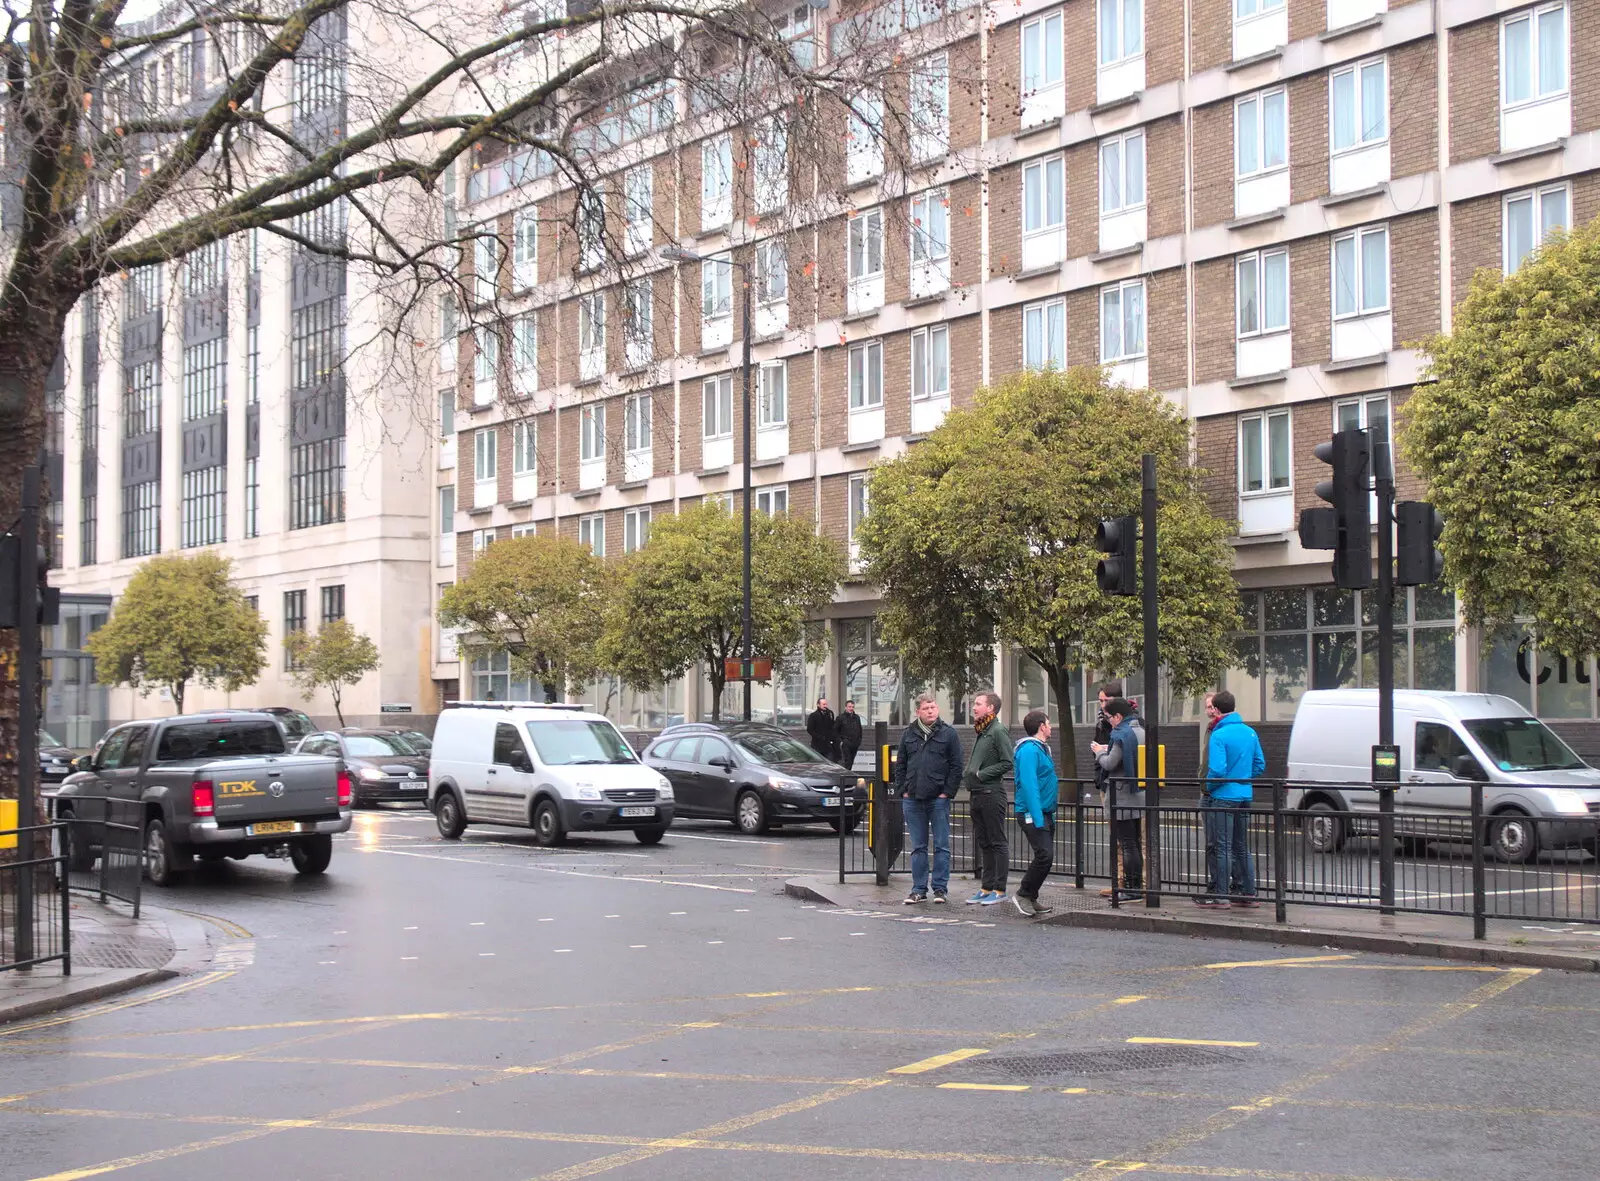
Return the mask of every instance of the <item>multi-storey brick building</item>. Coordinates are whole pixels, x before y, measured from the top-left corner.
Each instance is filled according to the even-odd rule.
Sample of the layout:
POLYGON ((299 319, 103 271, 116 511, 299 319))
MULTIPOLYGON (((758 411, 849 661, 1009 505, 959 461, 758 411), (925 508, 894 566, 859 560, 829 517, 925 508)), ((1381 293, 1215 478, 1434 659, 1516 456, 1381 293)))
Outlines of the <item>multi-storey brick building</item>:
MULTIPOLYGON (((1600 214, 1600 0, 1183 0, 1035 0, 983 6, 891 0, 795 10, 793 27, 819 61, 887 46, 902 75, 857 110, 842 162, 744 121, 738 131, 679 88, 642 86, 612 139, 609 221, 635 261, 626 281, 573 264, 580 242, 551 214, 572 196, 521 158, 487 162, 465 180, 460 217, 496 229, 505 261, 496 280, 507 345, 481 362, 488 326, 442 344, 436 583, 461 577, 478 547, 525 530, 561 530, 611 554, 641 543, 651 517, 740 488, 739 266, 750 266, 757 300, 751 356, 757 370, 754 476, 759 506, 804 515, 847 546, 866 507, 864 476, 874 462, 900 454, 981 386, 1023 366, 1105 364, 1115 378, 1163 390, 1189 414, 1215 512, 1239 522, 1235 550, 1248 630, 1237 638, 1241 667, 1227 676, 1248 718, 1287 719, 1305 687, 1374 682, 1373 603, 1330 587, 1326 554, 1301 551, 1294 526, 1323 472, 1310 450, 1340 425, 1389 430, 1425 367, 1417 342, 1445 330, 1476 269, 1516 267, 1549 230, 1600 214), (671 243, 720 262, 672 264, 652 253, 671 243)), ((1450 594, 1429 588, 1405 596, 1399 683, 1503 691, 1550 717, 1595 716, 1593 661, 1542 656, 1509 642, 1480 658, 1479 637, 1456 633, 1450 594)), ((758 709, 792 719, 819 690, 855 698, 871 718, 901 718, 906 689, 896 654, 873 641, 874 590, 852 581, 831 610, 835 655, 758 697, 758 709)), ((1023 662, 1002 653, 994 677, 1017 713, 1043 699, 1042 680, 1023 662)), ((621 710, 643 723, 709 704, 693 680, 663 698, 621 710)), ((436 654, 436 676, 470 685, 444 646, 436 654)), ((475 692, 517 690, 485 665, 475 692)), ((1421 491, 1402 466, 1401 496, 1421 491)))

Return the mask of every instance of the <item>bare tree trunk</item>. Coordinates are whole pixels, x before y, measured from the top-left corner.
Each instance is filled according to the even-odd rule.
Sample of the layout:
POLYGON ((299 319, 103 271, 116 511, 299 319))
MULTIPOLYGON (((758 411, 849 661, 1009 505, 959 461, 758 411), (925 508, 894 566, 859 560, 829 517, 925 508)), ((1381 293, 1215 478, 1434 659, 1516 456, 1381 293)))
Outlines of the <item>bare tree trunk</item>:
POLYGON ((330 687, 331 696, 340 728, 344 727, 346 723, 342 715, 340 686, 336 683, 330 687))
POLYGON ((184 712, 184 703, 186 688, 186 682, 176 682, 170 688, 176 713, 180 715, 184 712))
POLYGON ((1061 777, 1068 779, 1077 779, 1077 768, 1072 707, 1072 695, 1070 670, 1057 666, 1045 669, 1056 702, 1059 718, 1057 737, 1059 753, 1058 761, 1061 777))

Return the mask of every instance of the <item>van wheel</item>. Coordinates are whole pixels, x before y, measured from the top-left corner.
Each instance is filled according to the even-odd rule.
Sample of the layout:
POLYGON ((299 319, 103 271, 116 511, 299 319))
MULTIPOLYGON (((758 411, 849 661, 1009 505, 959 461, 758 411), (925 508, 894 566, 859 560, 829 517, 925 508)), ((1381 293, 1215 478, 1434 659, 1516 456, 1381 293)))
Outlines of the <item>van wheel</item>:
POLYGON ((192 863, 192 855, 185 851, 179 851, 173 844, 167 832, 164 822, 159 818, 152 818, 147 823, 145 833, 145 844, 144 871, 147 878, 153 885, 164 887, 177 885, 182 881, 192 863))
POLYGON ((756 792, 747 790, 740 794, 736 803, 735 823, 739 830, 747 835, 759 835, 768 831, 769 821, 766 806, 756 792))
POLYGON ((1310 804, 1302 821, 1306 842, 1314 852, 1328 854, 1337 852, 1342 846, 1346 838, 1346 821, 1339 816, 1328 802, 1319 800, 1310 804))
POLYGON ((535 807, 532 826, 536 844, 547 847, 562 844, 565 840, 565 834, 558 807, 554 801, 547 798, 540 801, 535 807))
POLYGON ((662 841, 667 831, 667 825, 648 828, 635 829, 634 834, 639 843, 646 845, 657 845, 662 841))
POLYGON ((435 814, 438 831, 443 838, 449 840, 459 840, 466 827, 466 820, 464 810, 459 799, 453 790, 440 791, 435 802, 435 814))
POLYGON ((1534 858, 1538 849, 1538 840, 1536 827, 1532 819, 1518 811, 1499 814, 1490 823, 1490 844, 1496 858, 1501 861, 1514 864, 1524 863, 1534 858))
POLYGON ((74 814, 69 812, 62 815, 61 819, 67 822, 65 840, 69 872, 85 873, 93 870, 96 858, 95 853, 88 839, 88 834, 85 826, 76 820, 74 814))
POLYGON ((290 855, 293 866, 298 874, 310 876, 323 874, 329 866, 333 849, 331 834, 317 834, 291 843, 290 855))

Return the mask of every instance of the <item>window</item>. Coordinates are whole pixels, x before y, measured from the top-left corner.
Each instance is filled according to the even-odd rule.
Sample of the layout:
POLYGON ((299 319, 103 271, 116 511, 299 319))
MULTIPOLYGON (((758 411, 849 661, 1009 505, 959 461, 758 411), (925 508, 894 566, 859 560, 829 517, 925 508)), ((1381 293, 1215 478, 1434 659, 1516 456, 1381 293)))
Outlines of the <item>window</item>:
POLYGON ((1058 11, 1024 23, 1022 30, 1022 59, 1023 91, 1025 95, 1059 85, 1063 82, 1063 60, 1062 13, 1058 11))
POLYGON ((181 543, 185 548, 220 544, 226 540, 226 466, 215 465, 210 467, 182 472, 181 543))
POLYGON ((632 256, 644 253, 650 249, 653 239, 653 170, 648 164, 628 171, 624 179, 624 200, 626 213, 627 253, 632 256))
POLYGON ((474 392, 475 402, 480 405, 493 401, 498 391, 498 370, 499 334, 493 326, 481 326, 474 329, 474 392))
POLYGON ((514 221, 513 240, 513 260, 518 287, 532 286, 537 280, 537 253, 538 221, 537 212, 532 206, 517 213, 514 221))
POLYGON ((260 490, 259 457, 246 458, 245 469, 245 500, 244 529, 245 537, 252 538, 260 536, 260 490))
POLYGON ((883 272, 883 253, 882 246, 883 214, 881 209, 873 209, 860 213, 849 220, 848 237, 848 276, 852 283, 881 276, 883 272))
POLYGON ((625 510, 623 524, 623 553, 631 553, 643 548, 647 541, 651 522, 651 509, 647 507, 625 510))
POLYGON ((786 486, 757 489, 753 491, 755 511, 764 513, 770 516, 787 514, 788 490, 786 486))
POLYGON ((1565 93, 1568 88, 1568 42, 1566 3, 1541 5, 1506 19, 1502 24, 1501 51, 1502 103, 1508 107, 1565 93))
POLYGON ((849 389, 849 409, 854 410, 881 408, 883 400, 882 379, 882 342, 873 341, 850 347, 848 355, 849 389))
POLYGON ((452 389, 443 389, 438 392, 438 407, 439 437, 442 445, 453 446, 456 429, 455 422, 455 407, 456 391, 452 389))
POLYGON ((437 305, 438 329, 440 347, 440 369, 447 371, 453 369, 455 365, 458 330, 457 309, 454 296, 450 294, 443 294, 438 297, 437 305))
POLYGON ((536 382, 537 360, 537 326, 535 317, 532 313, 516 317, 512 322, 512 363, 514 373, 524 387, 530 387, 536 382))
POLYGON ((474 431, 474 479, 480 482, 495 480, 497 473, 497 430, 491 427, 474 431))
POLYGON ((913 331, 911 338, 912 400, 943 398, 949 397, 949 362, 948 329, 942 325, 913 331))
POLYGON ((1506 274, 1514 273, 1532 253, 1555 231, 1564 229, 1569 225, 1570 191, 1567 185, 1563 184, 1509 195, 1504 200, 1503 268, 1506 274))
POLYGON ((1338 152, 1359 148, 1385 140, 1388 136, 1386 62, 1380 57, 1335 71, 1331 76, 1330 112, 1331 116, 1331 151, 1338 152))
POLYGON ((1099 0, 1098 10, 1099 36, 1099 62, 1102 66, 1111 64, 1142 53, 1142 29, 1143 19, 1142 0, 1099 0))
MULTIPOLYGON (((438 504, 438 536, 447 541, 453 540, 456 493, 456 485, 446 485, 437 488, 438 504)), ((441 565, 448 561, 450 551, 442 544, 440 550, 441 565)))
POLYGON ((770 118, 759 123, 753 147, 754 197, 755 212, 762 215, 773 213, 783 208, 787 204, 789 192, 787 128, 779 118, 770 118))
POLYGON ((1101 362, 1108 363, 1145 356, 1145 290, 1143 280, 1130 280, 1104 288, 1101 293, 1101 362))
POLYGON ((580 415, 580 462, 589 462, 603 460, 605 456, 605 404, 596 403, 583 406, 580 415))
POLYGON ((924 59, 913 67, 909 84, 910 146, 913 160, 921 162, 937 158, 947 154, 949 141, 949 66, 947 54, 937 54, 924 59))
POLYGON ((726 225, 732 221, 732 145, 730 136, 723 135, 701 142, 701 229, 706 230, 726 225))
POLYGON ((340 620, 345 619, 345 586, 339 585, 324 586, 320 588, 320 620, 323 625, 340 620))
POLYGON ((731 255, 721 255, 704 260, 701 264, 702 318, 708 320, 727 318, 732 315, 732 266, 731 255))
POLYGON ((1141 206, 1145 203, 1145 136, 1142 129, 1106 139, 1100 146, 1100 170, 1101 214, 1106 215, 1141 206))
POLYGON ((602 291, 579 296, 579 348, 581 354, 603 358, 605 350, 605 297, 602 291))
POLYGON ((1028 164, 1023 169, 1023 204, 1024 208, 1023 233, 1028 234, 1060 230, 1065 224, 1064 158, 1058 156, 1028 164))
POLYGON ((849 478, 848 489, 848 536, 852 545, 856 542, 858 530, 868 511, 868 484, 866 475, 854 475, 849 478))
POLYGON ((260 375, 261 359, 260 326, 249 326, 246 331, 246 347, 245 398, 247 406, 258 404, 260 399, 260 375))
POLYGON ((475 555, 483 552, 496 542, 496 534, 493 528, 473 530, 472 535, 472 551, 475 555))
POLYGON ((787 366, 785 361, 763 363, 759 369, 758 428, 781 427, 787 425, 787 366))
POLYGON ((531 476, 535 474, 537 461, 536 454, 537 431, 535 423, 527 421, 518 421, 513 424, 512 433, 512 468, 513 476, 531 476))
POLYGON ((339 437, 292 447, 290 473, 290 525, 292 529, 306 528, 343 520, 345 513, 344 475, 345 463, 345 438, 339 437))
POLYGON ((602 194, 597 188, 585 187, 578 194, 576 231, 579 249, 579 268, 584 271, 591 271, 599 268, 604 260, 604 238, 605 226, 604 199, 602 194))
POLYGON ((910 255, 913 265, 939 262, 949 258, 948 196, 944 189, 929 191, 910 200, 910 255))
POLYGON ((1242 97, 1236 102, 1235 123, 1236 177, 1243 178, 1280 169, 1287 164, 1287 102, 1285 89, 1279 88, 1242 97))
POLYGON ((1333 238, 1334 318, 1364 315, 1385 311, 1389 305, 1389 259, 1387 228, 1380 225, 1333 238))
POLYGON ((1237 334, 1241 338, 1283 331, 1289 327, 1288 286, 1288 256, 1285 249, 1248 253, 1237 260, 1236 271, 1237 334))
POLYGON ((1388 442, 1390 428, 1389 395, 1385 394, 1346 400, 1335 404, 1333 430, 1340 431, 1355 429, 1365 429, 1373 432, 1379 442, 1388 442))
POLYGON ((496 297, 501 253, 499 241, 488 228, 480 229, 474 240, 474 289, 476 301, 481 304, 492 303, 496 297))
POLYGON ((580 517, 578 523, 578 539, 580 544, 588 546, 596 557, 605 557, 604 514, 593 514, 580 517))
POLYGON ((1060 370, 1065 368, 1065 301, 1058 299, 1043 303, 1025 306, 1023 310, 1023 363, 1026 368, 1038 370, 1049 368, 1060 370))
POLYGON ((642 278, 628 285, 624 291, 624 339, 629 367, 636 368, 646 365, 653 359, 653 304, 652 281, 648 278, 642 278))
POLYGON ((703 384, 703 437, 709 439, 731 437, 733 431, 732 388, 731 374, 707 379, 703 384))
POLYGON ((1285 0, 1235 0, 1235 20, 1242 20, 1280 9, 1284 6, 1285 0))
POLYGON ((1273 412, 1243 416, 1240 420, 1239 455, 1240 492, 1247 494, 1287 490, 1290 486, 1291 443, 1290 438, 1290 411, 1282 410, 1273 412))
POLYGON ((850 100, 847 139, 847 183, 854 184, 880 174, 883 170, 883 101, 881 93, 863 89, 850 100))
MULTIPOLYGON (((307 620, 306 613, 306 590, 296 590, 283 593, 284 635, 286 641, 293 634, 304 632, 307 620)), ((296 663, 286 646, 284 668, 291 671, 298 667, 296 663)))
POLYGON ((651 451, 653 443, 653 396, 647 393, 630 396, 625 401, 625 447, 627 452, 636 454, 651 451))
POLYGON ((511 536, 512 540, 528 537, 538 536, 538 528, 537 523, 512 524, 511 529, 511 536))
POLYGON ((760 242, 755 249, 755 283, 757 304, 764 305, 786 302, 788 292, 788 277, 785 241, 779 237, 760 242))

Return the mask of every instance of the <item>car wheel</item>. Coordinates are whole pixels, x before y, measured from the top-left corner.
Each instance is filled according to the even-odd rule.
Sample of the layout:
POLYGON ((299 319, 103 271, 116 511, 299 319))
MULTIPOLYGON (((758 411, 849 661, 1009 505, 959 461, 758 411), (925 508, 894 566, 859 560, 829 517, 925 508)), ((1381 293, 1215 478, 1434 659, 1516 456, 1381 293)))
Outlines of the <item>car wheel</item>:
POLYGON ((854 832, 857 826, 858 820, 854 815, 844 819, 836 818, 830 819, 828 823, 834 832, 840 832, 842 825, 843 831, 846 835, 854 832))
POLYGON ((1344 818, 1337 814, 1331 804, 1325 801, 1316 801, 1308 806, 1302 822, 1307 843, 1315 853, 1336 853, 1342 846, 1346 838, 1346 826, 1344 818))
POLYGON ((532 825, 536 844, 547 847, 562 844, 566 838, 558 807, 553 800, 547 798, 541 800, 535 807, 532 825))
POLYGON ((667 826, 635 829, 634 834, 639 843, 646 845, 657 845, 662 841, 667 831, 667 826))
POLYGON ((64 813, 60 819, 68 822, 65 831, 65 840, 69 872, 83 873, 91 871, 95 865, 96 855, 89 841, 84 825, 77 822, 72 813, 64 813))
POLYGON ((436 822, 440 835, 446 840, 459 840, 466 827, 466 817, 460 801, 454 791, 446 789, 438 794, 434 806, 436 822))
POLYGON ((754 791, 746 790, 740 794, 736 802, 735 822, 740 831, 748 835, 759 835, 768 831, 770 824, 766 806, 759 795, 754 791))
POLYGON ((312 876, 323 874, 330 864, 333 848, 331 834, 318 834, 290 843, 290 857, 297 874, 312 876))
POLYGON ((1526 863, 1537 854, 1538 840, 1536 827, 1532 819, 1518 811, 1500 814, 1491 821, 1490 832, 1490 844, 1496 858, 1501 861, 1514 864, 1526 863))
POLYGON ((144 847, 145 851, 144 869, 147 879, 154 885, 163 887, 176 885, 182 880, 192 861, 192 854, 181 852, 173 845, 162 818, 152 818, 146 824, 144 847))

